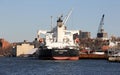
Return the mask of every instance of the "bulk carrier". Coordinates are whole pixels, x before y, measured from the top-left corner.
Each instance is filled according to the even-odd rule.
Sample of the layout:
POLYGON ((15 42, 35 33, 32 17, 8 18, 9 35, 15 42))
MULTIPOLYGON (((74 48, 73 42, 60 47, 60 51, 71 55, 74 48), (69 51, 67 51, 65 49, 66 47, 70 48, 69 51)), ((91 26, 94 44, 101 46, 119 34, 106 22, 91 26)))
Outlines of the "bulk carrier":
POLYGON ((38 55, 40 59, 48 59, 63 60, 78 60, 79 58, 79 46, 78 44, 73 37, 74 34, 79 34, 79 30, 67 30, 66 26, 63 24, 65 24, 62 19, 63 16, 59 16, 61 17, 58 17, 57 21, 57 25, 49 31, 45 30, 39 30, 37 33, 37 39, 38 39, 40 43, 40 47, 38 49, 38 55), (41 38, 40 36, 41 34, 45 36, 45 38, 41 38))

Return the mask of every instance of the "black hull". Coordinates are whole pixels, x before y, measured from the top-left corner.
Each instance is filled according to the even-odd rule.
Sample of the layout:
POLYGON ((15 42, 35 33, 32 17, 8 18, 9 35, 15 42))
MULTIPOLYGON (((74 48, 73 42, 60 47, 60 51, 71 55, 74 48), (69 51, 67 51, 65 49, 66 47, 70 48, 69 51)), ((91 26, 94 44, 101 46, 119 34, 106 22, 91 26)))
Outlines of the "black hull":
POLYGON ((40 49, 39 52, 39 58, 42 59, 69 59, 67 60, 72 59, 75 60, 73 59, 78 60, 79 58, 79 50, 71 49, 40 49))

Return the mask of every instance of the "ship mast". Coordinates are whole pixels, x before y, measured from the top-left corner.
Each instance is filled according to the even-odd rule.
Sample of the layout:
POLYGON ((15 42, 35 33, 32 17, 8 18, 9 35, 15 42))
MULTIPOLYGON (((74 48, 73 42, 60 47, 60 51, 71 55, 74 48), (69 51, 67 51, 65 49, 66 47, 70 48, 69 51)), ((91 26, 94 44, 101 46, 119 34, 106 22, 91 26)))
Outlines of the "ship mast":
POLYGON ((51 16, 51 31, 53 28, 53 16, 51 16))

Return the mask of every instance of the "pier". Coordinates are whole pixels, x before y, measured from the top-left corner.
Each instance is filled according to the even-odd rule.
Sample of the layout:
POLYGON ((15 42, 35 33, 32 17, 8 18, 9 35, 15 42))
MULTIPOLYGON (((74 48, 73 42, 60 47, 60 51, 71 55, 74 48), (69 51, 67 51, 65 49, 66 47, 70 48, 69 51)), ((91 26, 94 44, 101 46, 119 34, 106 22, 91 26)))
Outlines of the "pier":
POLYGON ((107 59, 108 58, 107 54, 101 54, 103 55, 99 54, 80 54, 79 57, 79 59, 107 59))

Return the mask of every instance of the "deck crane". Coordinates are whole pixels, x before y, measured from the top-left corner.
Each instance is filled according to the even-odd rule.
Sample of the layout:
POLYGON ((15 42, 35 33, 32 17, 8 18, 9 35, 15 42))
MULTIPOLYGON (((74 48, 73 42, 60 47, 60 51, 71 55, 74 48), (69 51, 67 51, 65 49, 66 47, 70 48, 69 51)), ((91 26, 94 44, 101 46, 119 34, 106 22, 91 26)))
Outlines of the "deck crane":
POLYGON ((63 20, 63 24, 65 25, 69 18, 72 13, 72 8, 63 20))
POLYGON ((103 39, 108 37, 107 34, 108 33, 105 33, 103 28, 104 22, 104 14, 103 14, 101 19, 100 24, 98 29, 97 38, 102 38, 103 39))

